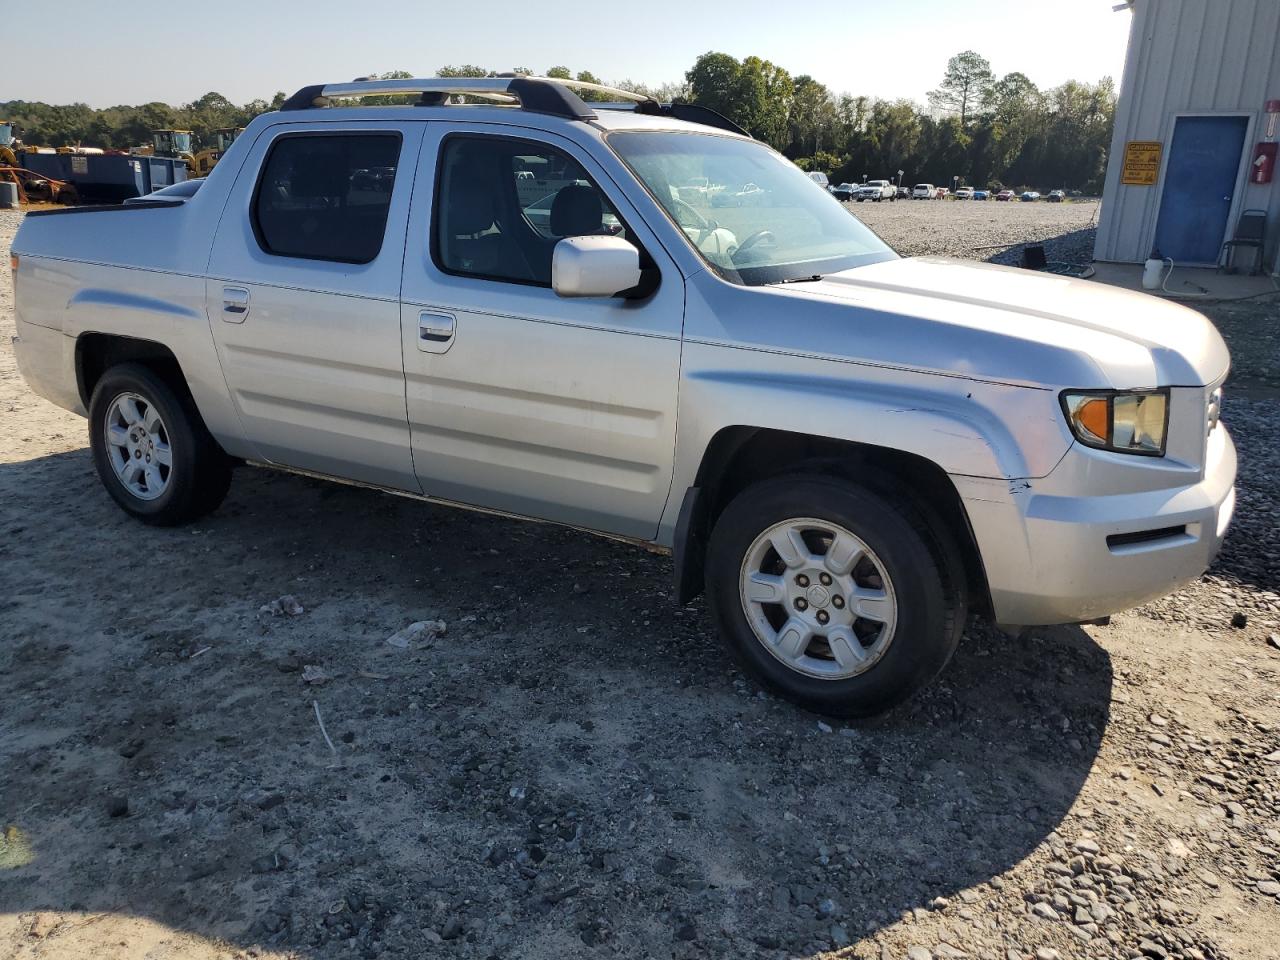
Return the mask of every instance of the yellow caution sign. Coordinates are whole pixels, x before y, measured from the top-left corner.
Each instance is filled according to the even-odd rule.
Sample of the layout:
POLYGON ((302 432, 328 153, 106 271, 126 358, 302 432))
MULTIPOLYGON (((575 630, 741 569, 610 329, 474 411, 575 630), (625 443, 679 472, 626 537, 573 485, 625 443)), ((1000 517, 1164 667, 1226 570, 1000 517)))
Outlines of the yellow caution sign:
POLYGON ((1162 141, 1129 141, 1126 145, 1122 166, 1121 183, 1127 185, 1156 185, 1160 168, 1162 152, 1162 141))

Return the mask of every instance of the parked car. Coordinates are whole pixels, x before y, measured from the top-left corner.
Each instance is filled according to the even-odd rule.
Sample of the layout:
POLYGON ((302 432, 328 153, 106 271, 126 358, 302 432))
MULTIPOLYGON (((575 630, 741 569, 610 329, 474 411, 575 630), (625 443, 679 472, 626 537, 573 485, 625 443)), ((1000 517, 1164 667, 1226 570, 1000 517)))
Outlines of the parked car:
POLYGON ((879 202, 886 200, 895 201, 897 197, 897 191, 889 180, 871 180, 861 186, 854 197, 859 203, 868 200, 879 202))
POLYGON ((808 173, 808 177, 816 183, 825 188, 829 187, 829 181, 827 175, 821 172, 814 171, 808 173))
POLYGON ((1041 199, 1041 195, 1035 191, 1024 191, 1019 197, 1020 200, 1024 202, 1034 202, 1041 199))
MULTIPOLYGON (((842 716, 881 712, 929 682, 951 658, 971 609, 1010 625, 1089 621, 1175 590, 1198 576, 1217 553, 1232 515, 1236 454, 1218 413, 1229 353, 1212 323, 1184 307, 1110 286, 940 258, 901 258, 771 148, 722 126, 699 126, 661 109, 596 109, 553 80, 518 77, 349 83, 305 88, 250 124, 198 192, 180 202, 28 212, 12 243, 18 369, 34 392, 86 417, 92 461, 107 492, 126 513, 153 526, 187 523, 219 508, 238 463, 275 467, 431 500, 570 525, 674 554, 672 598, 681 605, 706 588, 708 612, 726 643, 758 682, 809 708, 842 716), (749 172, 770 203, 735 209, 731 230, 682 197, 672 178, 693 169, 749 172), (513 175, 520 159, 558 172, 545 232, 528 221, 513 175), (315 106, 370 95, 502 94, 511 105, 315 106), (389 191, 355 191, 352 172, 392 168, 389 191)), ((504 527, 458 525, 423 554, 406 542, 404 564, 433 567, 434 590, 462 590, 454 572, 504 527)), ((157 540, 114 529, 130 584, 165 575, 157 540)), ((634 588, 613 603, 622 621, 645 599, 634 588)), ((530 578, 526 598, 560 603, 530 578)), ((165 538, 164 551, 197 549, 165 538)))
POLYGON ((1054 190, 1049 193, 1045 199, 1049 202, 1063 202, 1066 198, 1066 193, 1062 190, 1054 190))
POLYGON ((925 183, 927 184, 916 184, 913 189, 912 194, 912 199, 934 199, 936 196, 936 189, 934 185, 925 183))
POLYGON ((857 184, 846 182, 836 186, 828 188, 832 195, 843 201, 848 201, 853 199, 859 188, 857 184))
POLYGON ((980 201, 987 201, 990 197, 990 192, 986 190, 974 190, 973 193, 972 199, 980 201))
POLYGON ((945 187, 936 187, 936 199, 946 199, 951 193, 950 189, 945 187))
POLYGON ((912 189, 909 187, 900 185, 896 189, 896 199, 911 199, 912 195, 912 189))
POLYGON ((1005 189, 997 193, 995 199, 998 201, 1011 201, 1015 196, 1014 190, 1009 189, 1005 189))
POLYGON ((974 198, 975 190, 971 187, 959 187, 954 194, 956 200, 969 200, 974 198))

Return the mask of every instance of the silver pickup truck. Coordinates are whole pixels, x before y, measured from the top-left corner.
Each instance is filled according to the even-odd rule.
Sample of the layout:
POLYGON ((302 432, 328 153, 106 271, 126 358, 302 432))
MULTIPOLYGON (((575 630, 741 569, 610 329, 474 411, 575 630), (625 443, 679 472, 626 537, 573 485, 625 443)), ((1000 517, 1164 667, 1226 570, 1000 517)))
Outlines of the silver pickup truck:
POLYGON ((179 524, 218 508, 238 462, 278 467, 480 509, 556 522, 672 551, 677 600, 705 591, 720 634, 760 682, 812 709, 842 716, 880 712, 924 685, 948 662, 970 611, 1010 626, 1089 621, 1173 590, 1202 573, 1217 551, 1232 515, 1236 451, 1218 415, 1229 353, 1203 316, 1168 302, 1098 284, 940 258, 902 259, 797 167, 708 110, 635 98, 623 105, 586 104, 568 83, 527 78, 369 81, 306 88, 251 124, 194 194, 133 205, 29 213, 13 242, 18 365, 33 391, 88 418, 92 456, 106 489, 125 511, 150 524, 179 524), (377 94, 417 96, 408 106, 337 106, 340 100, 377 94), (747 182, 756 186, 751 203, 715 204, 747 182))

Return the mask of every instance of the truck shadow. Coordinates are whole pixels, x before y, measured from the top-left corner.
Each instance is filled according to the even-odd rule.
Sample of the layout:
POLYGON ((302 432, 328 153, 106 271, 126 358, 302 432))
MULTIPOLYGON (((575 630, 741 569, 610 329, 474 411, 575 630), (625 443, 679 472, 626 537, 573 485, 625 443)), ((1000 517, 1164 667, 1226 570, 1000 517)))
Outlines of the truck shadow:
POLYGON ((1046 259, 1051 262, 1070 263, 1086 267, 1092 260, 1095 227, 1089 226, 1051 237, 1031 240, 1015 244, 994 253, 986 258, 988 262, 1009 266, 1022 266, 1025 247, 1038 245, 1044 247, 1046 259))
POLYGON ((758 692, 725 661, 700 604, 673 608, 669 560, 573 531, 453 511, 352 488, 246 468, 220 511, 190 529, 157 530, 127 520, 98 486, 85 450, 0 466, 0 704, 0 819, 30 855, 0 863, 0 913, 79 912, 144 915, 180 931, 323 957, 428 955, 444 939, 463 956, 593 956, 608 945, 627 956, 727 956, 811 952, 860 937, 942 896, 976 903, 999 896, 1000 877, 1057 831, 1086 781, 1107 725, 1113 677, 1109 656, 1080 628, 1056 628, 1019 641, 974 625, 945 676, 908 706, 871 724, 828 724, 758 692), (414 620, 445 620, 445 636, 395 648, 385 638, 414 620), (260 612, 261 605, 288 593, 305 609, 297 617, 260 612))

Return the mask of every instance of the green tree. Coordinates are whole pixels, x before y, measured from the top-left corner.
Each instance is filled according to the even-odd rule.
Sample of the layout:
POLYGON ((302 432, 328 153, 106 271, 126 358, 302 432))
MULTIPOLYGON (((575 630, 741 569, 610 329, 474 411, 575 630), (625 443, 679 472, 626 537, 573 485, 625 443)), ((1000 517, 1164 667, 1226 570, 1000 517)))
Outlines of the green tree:
POLYGON ((908 100, 898 100, 893 102, 877 101, 872 106, 866 129, 868 164, 873 170, 872 176, 894 179, 898 169, 907 170, 909 159, 914 156, 919 147, 922 133, 920 114, 908 100))
POLYGON ((690 102, 690 91, 687 81, 670 82, 654 86, 626 79, 619 81, 614 81, 612 85, 620 89, 629 91, 646 96, 660 103, 683 102, 690 102))
MULTIPOLYGON (((408 105, 414 103, 418 99, 417 95, 399 94, 401 95, 376 95, 363 97, 358 100, 361 105, 408 105)), ((402 80, 414 78, 414 74, 410 72, 401 70, 396 70, 379 74, 374 72, 367 77, 372 80, 402 80)))
POLYGON ((690 101, 721 113, 741 126, 754 136, 780 149, 787 145, 789 112, 794 85, 787 71, 767 61, 753 56, 741 62, 727 54, 712 52, 700 56, 686 76, 690 90, 690 101))
POLYGON ((753 136, 780 150, 786 147, 788 138, 788 121, 794 93, 794 84, 790 75, 786 70, 766 60, 750 55, 742 62, 739 82, 741 91, 751 106, 750 121, 745 126, 753 136))
MULTIPOLYGON (((588 90, 576 90, 577 95, 585 101, 597 101, 606 102, 614 100, 614 97, 606 93, 588 90)), ((605 82, 590 71, 583 70, 578 72, 575 79, 580 82, 601 85, 605 82)))
POLYGON ((794 79, 788 122, 788 144, 786 152, 790 156, 813 156, 825 147, 834 146, 833 140, 835 113, 830 93, 825 86, 806 74, 794 79))
POLYGON ((690 101, 716 111, 740 124, 748 118, 749 107, 735 101, 739 91, 739 80, 741 73, 741 64, 730 55, 716 52, 710 52, 700 56, 686 75, 689 91, 690 101))
POLYGON ((458 66, 445 65, 438 69, 436 76, 440 78, 481 78, 493 75, 493 72, 479 66, 471 64, 466 64, 458 66))
POLYGON ((961 127, 965 126, 973 110, 987 99, 989 90, 995 78, 988 61, 972 50, 955 55, 949 60, 943 80, 938 88, 928 93, 929 104, 943 111, 958 113, 961 127))

